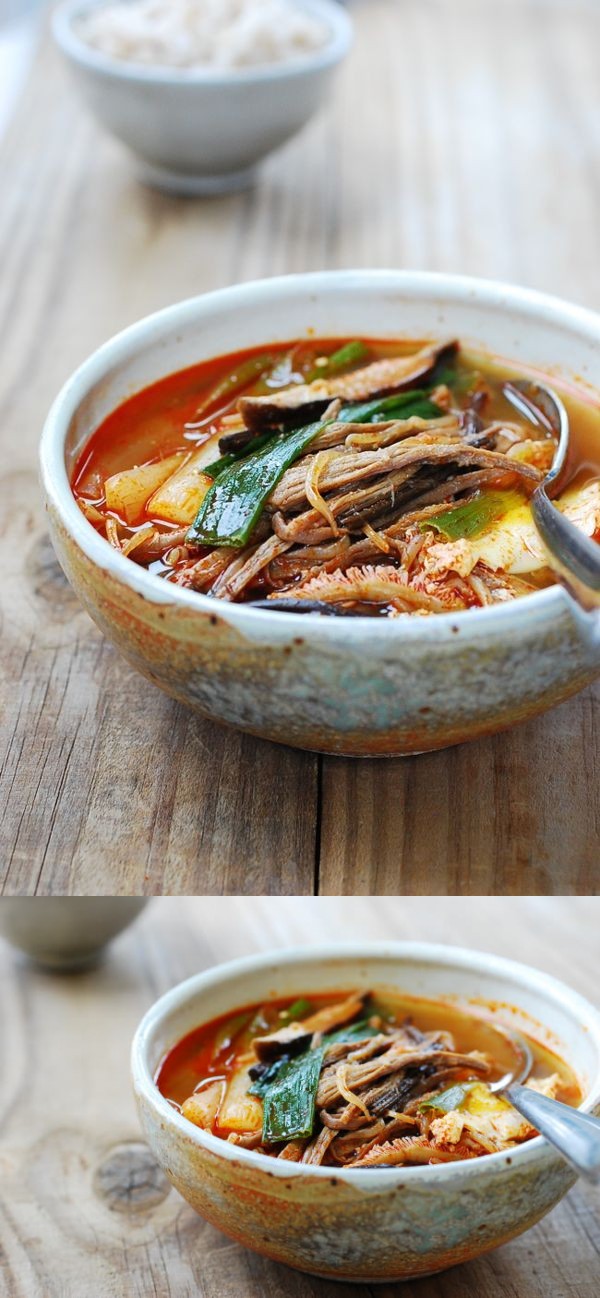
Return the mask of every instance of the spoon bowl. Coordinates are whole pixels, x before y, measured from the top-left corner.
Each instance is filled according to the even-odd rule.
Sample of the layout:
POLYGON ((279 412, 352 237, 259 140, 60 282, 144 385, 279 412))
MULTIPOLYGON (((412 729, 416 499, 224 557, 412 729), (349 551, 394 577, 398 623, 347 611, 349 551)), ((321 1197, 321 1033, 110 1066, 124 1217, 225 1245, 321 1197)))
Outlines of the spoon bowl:
MULTIPOLYGON (((570 429, 567 412, 561 398, 547 385, 525 379, 504 384, 503 391, 506 398, 521 415, 537 427, 541 427, 556 440, 556 447, 552 464, 546 476, 533 493, 530 503, 533 519, 551 558, 551 565, 558 578, 582 609, 589 612, 600 608, 600 546, 581 532, 552 502, 564 482, 568 458, 570 429)), ((600 632, 600 626, 597 616, 592 611, 592 622, 589 628, 594 642, 600 632)))
POLYGON ((512 1029, 497 1028, 499 1032, 509 1040, 521 1058, 521 1065, 519 1069, 488 1085, 490 1092, 501 1095, 558 1150, 580 1176, 594 1184, 600 1183, 600 1119, 564 1104, 525 1085, 533 1066, 533 1056, 526 1039, 512 1029))
POLYGON ((514 1048, 520 1059, 520 1067, 508 1073, 496 1081, 488 1083, 488 1089, 493 1094, 505 1092, 510 1085, 524 1083, 531 1073, 533 1066, 533 1055, 527 1040, 519 1034, 506 1028, 497 1027, 497 1030, 514 1048))

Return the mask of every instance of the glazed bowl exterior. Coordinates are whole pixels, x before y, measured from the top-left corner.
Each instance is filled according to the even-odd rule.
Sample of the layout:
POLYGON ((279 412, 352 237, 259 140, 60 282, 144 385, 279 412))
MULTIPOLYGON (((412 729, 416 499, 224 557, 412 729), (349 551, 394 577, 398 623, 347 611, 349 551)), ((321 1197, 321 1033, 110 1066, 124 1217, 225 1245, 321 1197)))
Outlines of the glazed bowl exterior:
POLYGON ((445 1000, 464 1008, 492 1005, 495 1020, 526 1032, 570 1062, 584 1090, 583 1110, 600 1112, 600 1015, 586 1000, 549 976, 511 961, 464 949, 411 943, 382 943, 268 953, 217 967, 180 984, 151 1007, 139 1027, 132 1046, 133 1082, 142 1125, 153 1153, 174 1186, 200 1214, 243 1245, 302 1270, 333 1279, 369 1283, 414 1279, 469 1260, 527 1230, 556 1204, 576 1180, 574 1172, 540 1136, 513 1150, 460 1163, 424 1167, 341 1170, 283 1162, 231 1145, 191 1125, 160 1093, 152 1081, 161 1058, 183 1035, 212 1018, 265 999, 355 988, 393 987, 410 996, 445 1000))
POLYGON ((53 20, 54 36, 68 63, 84 102, 101 125, 130 149, 142 165, 142 177, 171 192, 207 194, 237 188, 248 183, 257 164, 297 133, 320 107, 328 91, 333 71, 351 48, 352 20, 335 0, 297 0, 307 13, 321 21, 330 35, 324 46, 294 61, 232 71, 209 68, 176 69, 130 63, 110 58, 91 47, 76 32, 77 19, 91 8, 97 7, 98 0, 68 0, 56 10, 53 20))
POLYGON ((83 517, 74 500, 68 480, 79 453, 101 420, 129 395, 171 372, 223 353, 268 342, 311 336, 458 336, 471 345, 588 385, 600 384, 600 317, 526 290, 452 276, 395 271, 310 273, 240 285, 173 306, 136 324, 100 348, 69 380, 50 411, 42 437, 41 462, 52 539, 62 568, 91 616, 134 666, 161 688, 207 717, 292 746, 350 755, 396 755, 435 749, 484 735, 538 714, 581 688, 600 672, 600 640, 591 641, 574 604, 561 587, 551 587, 506 604, 465 613, 395 619, 332 619, 268 612, 218 601, 160 580, 114 550, 83 517))

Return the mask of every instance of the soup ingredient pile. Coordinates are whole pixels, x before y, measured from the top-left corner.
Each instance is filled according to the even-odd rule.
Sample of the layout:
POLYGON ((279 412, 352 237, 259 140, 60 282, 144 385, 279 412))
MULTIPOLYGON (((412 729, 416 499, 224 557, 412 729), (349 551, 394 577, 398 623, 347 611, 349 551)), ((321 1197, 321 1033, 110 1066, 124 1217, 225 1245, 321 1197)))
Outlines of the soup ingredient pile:
MULTIPOLYGON (((279 1024, 245 1042, 261 1023, 260 1009, 244 1038, 248 1018, 241 1015, 222 1026, 216 1037, 211 1071, 180 1106, 182 1114, 193 1123, 235 1144, 286 1160, 357 1168, 442 1163, 468 1159, 512 1148, 537 1133, 501 1096, 492 1093, 487 1083, 504 1070, 490 1054, 474 1049, 463 1053, 457 1049, 452 1032, 445 1030, 421 1031, 408 1019, 399 1024, 367 995, 358 993, 314 1011, 309 1001, 299 1000, 281 1013, 279 1024)), ((531 1077, 527 1084, 547 1095, 573 1099, 569 1085, 557 1073, 540 1079, 531 1077)))
MULTIPOLYGON (((249 602, 264 609, 327 615, 420 616, 465 610, 512 600, 554 580, 528 504, 530 495, 550 467, 556 446, 551 434, 516 416, 503 394, 501 374, 471 365, 454 340, 420 345, 354 340, 307 346, 306 342, 218 359, 213 382, 203 388, 175 428, 177 384, 202 383, 211 365, 174 376, 153 388, 130 402, 144 402, 144 417, 113 414, 95 438, 124 457, 130 427, 144 459, 116 473, 105 471, 110 458, 95 458, 94 439, 74 483, 79 506, 115 547, 166 579, 220 600, 249 602), (149 442, 149 431, 169 417, 168 440, 149 442)), ((562 495, 558 505, 588 536, 600 535, 600 480, 579 475, 562 495)))

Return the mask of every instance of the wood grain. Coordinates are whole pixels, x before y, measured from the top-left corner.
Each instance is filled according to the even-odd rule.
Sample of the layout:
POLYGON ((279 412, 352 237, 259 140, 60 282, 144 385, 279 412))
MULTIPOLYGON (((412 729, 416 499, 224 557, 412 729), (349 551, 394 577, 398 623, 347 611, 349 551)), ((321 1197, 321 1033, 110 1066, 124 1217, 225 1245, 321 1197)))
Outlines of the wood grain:
MULTIPOLYGON (((0 941, 0 1018, 3 1046, 0 1056, 0 1298, 257 1298, 339 1298, 339 1286, 300 1275, 245 1251, 202 1222, 164 1181, 139 1133, 128 1076, 129 1043, 137 1022, 153 999, 179 980, 220 960, 292 944, 312 945, 331 940, 414 938, 462 943, 525 960, 567 980, 584 995, 596 997, 600 970, 597 938, 600 921, 599 899, 225 898, 157 899, 131 930, 118 938, 102 966, 77 976, 43 974, 0 941)), ((597 1192, 579 1185, 537 1228, 487 1257, 419 1283, 399 1286, 346 1286, 348 1298, 565 1298, 597 1298, 600 1269, 600 1223, 597 1192)))
POLYGON ((324 761, 320 869, 320 890, 326 894, 440 893, 444 883, 449 894, 516 893, 557 894, 598 892, 600 848, 600 808, 587 780, 600 765, 600 736, 597 725, 598 692, 587 690, 549 715, 507 733, 414 760, 395 760, 387 763, 324 761))
POLYGON ((600 124, 596 54, 600 41, 600 9, 589 0, 358 0, 356 47, 325 110, 296 142, 266 165, 253 191, 200 203, 165 197, 136 184, 126 154, 87 119, 47 38, 3 149, 0 203, 0 408, 1 664, 0 769, 1 773, 0 886, 8 893, 313 892, 444 892, 596 893, 600 836, 598 686, 536 723, 481 743, 426 758, 359 764, 276 749, 194 719, 134 675, 81 611, 59 571, 47 539, 37 486, 36 444, 50 401, 76 364, 116 329, 177 298, 250 277, 325 267, 390 265, 459 271, 521 281, 596 306, 600 300, 597 227, 600 124))

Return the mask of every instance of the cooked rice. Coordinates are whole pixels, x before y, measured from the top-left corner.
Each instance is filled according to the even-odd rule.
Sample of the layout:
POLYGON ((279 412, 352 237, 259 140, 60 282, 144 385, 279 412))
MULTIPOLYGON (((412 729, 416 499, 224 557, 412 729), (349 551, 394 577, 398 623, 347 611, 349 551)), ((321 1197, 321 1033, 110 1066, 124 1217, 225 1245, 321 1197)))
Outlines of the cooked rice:
POLYGON ((216 68, 233 69, 290 61, 306 55, 323 46, 329 38, 328 29, 292 0, 125 0, 125 2, 102 5, 81 17, 77 25, 77 32, 85 42, 109 57, 139 64, 159 65, 184 69, 208 66, 216 68))

